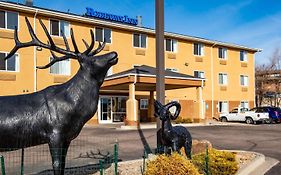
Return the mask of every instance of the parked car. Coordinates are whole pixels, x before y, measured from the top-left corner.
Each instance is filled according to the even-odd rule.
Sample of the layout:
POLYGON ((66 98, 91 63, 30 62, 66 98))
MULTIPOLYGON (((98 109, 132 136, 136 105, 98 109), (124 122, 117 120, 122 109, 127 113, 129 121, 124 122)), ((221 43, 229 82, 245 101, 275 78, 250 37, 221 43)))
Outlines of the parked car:
POLYGON ((276 107, 266 106, 262 106, 264 107, 256 107, 261 110, 259 111, 267 112, 269 113, 269 117, 270 119, 268 123, 272 123, 274 122, 279 123, 281 120, 281 112, 280 108, 276 107))
POLYGON ((252 108, 249 112, 247 108, 241 108, 237 107, 239 108, 234 108, 231 112, 227 113, 224 113, 220 114, 220 120, 223 122, 232 121, 245 122, 248 124, 253 124, 263 122, 261 123, 269 122, 269 114, 268 112, 264 112, 256 108, 252 108))

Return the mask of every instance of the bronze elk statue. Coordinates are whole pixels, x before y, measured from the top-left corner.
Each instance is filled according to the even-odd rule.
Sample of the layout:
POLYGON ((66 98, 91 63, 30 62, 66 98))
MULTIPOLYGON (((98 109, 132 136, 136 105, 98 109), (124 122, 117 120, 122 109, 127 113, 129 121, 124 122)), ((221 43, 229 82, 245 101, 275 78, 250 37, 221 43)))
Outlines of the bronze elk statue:
POLYGON ((174 101, 171 102, 165 105, 163 105, 159 102, 157 100, 154 102, 155 114, 154 112, 155 117, 159 117, 159 118, 162 122, 162 127, 158 130, 157 134, 159 139, 158 143, 165 147, 165 153, 169 153, 167 149, 170 148, 174 151, 180 152, 180 148, 184 147, 186 155, 187 156, 191 159, 192 138, 190 133, 189 132, 185 127, 181 126, 176 126, 172 127, 171 120, 175 120, 179 115, 181 108, 180 104, 178 102, 174 101), (170 108, 175 107, 176 107, 175 113, 171 115, 170 108))
POLYGON ((75 76, 65 83, 58 85, 50 86, 40 91, 24 95, 8 96, 0 96, 0 151, 5 151, 8 149, 19 149, 47 143, 51 152, 53 170, 55 175, 64 175, 65 161, 68 148, 72 140, 76 138, 84 125, 95 113, 97 109, 100 88, 110 67, 116 64, 118 60, 118 56, 116 52, 112 52, 102 55, 96 55, 105 47, 105 41, 102 45, 99 41, 99 46, 93 50, 95 42, 94 32, 90 29, 91 39, 90 45, 83 39, 86 49, 84 52, 80 52, 77 46, 72 29, 70 31, 71 38, 74 51, 72 51, 64 33, 63 36, 65 48, 61 48, 56 46, 46 27, 40 19, 38 19, 48 39, 47 43, 40 41, 36 35, 27 17, 25 17, 26 23, 32 40, 25 43, 19 41, 17 28, 15 28, 14 34, 15 46, 5 59, 9 59, 14 54, 21 48, 33 46, 41 47, 50 50, 53 58, 47 65, 36 68, 45 69, 50 67, 57 62, 68 59, 73 59, 79 61, 80 67, 75 76), (63 56, 57 56, 57 53, 61 54, 63 56))

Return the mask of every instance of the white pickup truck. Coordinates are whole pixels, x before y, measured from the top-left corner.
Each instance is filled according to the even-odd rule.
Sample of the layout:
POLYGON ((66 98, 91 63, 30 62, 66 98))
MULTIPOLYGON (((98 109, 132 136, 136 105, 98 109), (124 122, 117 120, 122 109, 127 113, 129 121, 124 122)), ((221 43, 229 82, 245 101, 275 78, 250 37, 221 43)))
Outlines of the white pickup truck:
POLYGON ((259 122, 264 123, 268 123, 269 121, 269 114, 265 112, 261 111, 258 110, 260 109, 254 108, 249 111, 245 108, 243 108, 237 107, 239 108, 234 108, 231 112, 227 113, 221 113, 219 119, 220 117, 220 121, 225 122, 230 121, 245 122, 248 124, 255 124, 259 122))

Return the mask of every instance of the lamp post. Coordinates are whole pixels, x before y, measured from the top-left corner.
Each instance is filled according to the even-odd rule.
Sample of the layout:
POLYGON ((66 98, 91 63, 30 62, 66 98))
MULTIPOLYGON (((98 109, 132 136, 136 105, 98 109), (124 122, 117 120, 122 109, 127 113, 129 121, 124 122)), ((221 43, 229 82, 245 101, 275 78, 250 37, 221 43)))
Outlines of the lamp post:
MULTIPOLYGON (((165 71, 164 42, 164 0, 155 0, 155 13, 156 18, 155 22, 156 28, 156 97, 157 101, 158 101, 163 104, 165 103, 165 71)), ((157 118, 157 132, 161 127, 161 122, 159 118, 157 118)), ((157 146, 159 146, 160 145, 158 135, 157 136, 157 146)))

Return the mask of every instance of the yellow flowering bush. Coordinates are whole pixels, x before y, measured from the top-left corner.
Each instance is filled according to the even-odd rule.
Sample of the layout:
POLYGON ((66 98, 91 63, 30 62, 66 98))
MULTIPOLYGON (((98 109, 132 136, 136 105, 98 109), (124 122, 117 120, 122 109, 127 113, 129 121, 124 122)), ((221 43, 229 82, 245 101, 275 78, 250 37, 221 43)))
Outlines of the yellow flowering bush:
POLYGON ((200 174, 197 169, 192 163, 191 160, 186 159, 185 157, 175 152, 170 155, 166 155, 162 154, 163 155, 157 155, 155 159, 148 161, 146 170, 144 174, 147 175, 200 175, 200 174))
MULTIPOLYGON (((231 152, 221 151, 214 149, 209 149, 208 151, 209 159, 208 163, 209 169, 209 174, 212 175, 234 175, 238 170, 238 163, 235 158, 236 156, 236 154, 231 152)), ((204 173, 204 172, 206 168, 206 159, 205 161, 206 156, 206 152, 204 152, 193 156, 192 159, 193 164, 198 168, 200 173, 204 173)))

